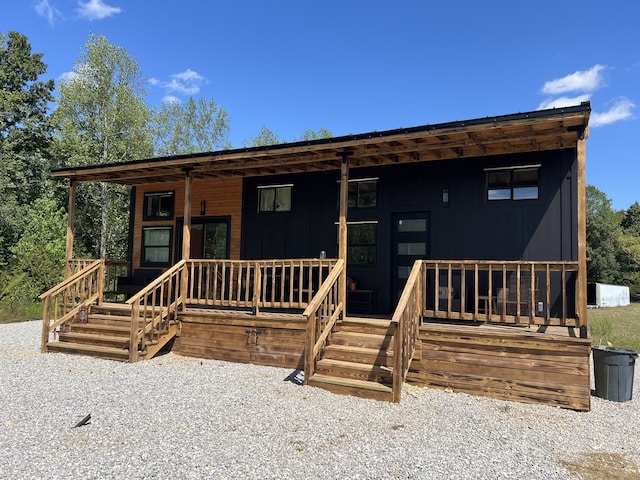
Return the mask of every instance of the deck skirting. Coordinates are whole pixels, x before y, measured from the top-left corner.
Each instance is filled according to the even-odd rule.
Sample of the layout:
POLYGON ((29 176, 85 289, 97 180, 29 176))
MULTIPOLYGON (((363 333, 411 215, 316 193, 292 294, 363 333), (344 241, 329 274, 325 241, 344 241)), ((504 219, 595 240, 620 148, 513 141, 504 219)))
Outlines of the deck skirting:
POLYGON ((591 340, 555 334, 533 332, 525 328, 434 324, 423 324, 418 335, 418 347, 406 379, 410 384, 528 403, 537 403, 584 411, 590 410, 590 358, 591 340))

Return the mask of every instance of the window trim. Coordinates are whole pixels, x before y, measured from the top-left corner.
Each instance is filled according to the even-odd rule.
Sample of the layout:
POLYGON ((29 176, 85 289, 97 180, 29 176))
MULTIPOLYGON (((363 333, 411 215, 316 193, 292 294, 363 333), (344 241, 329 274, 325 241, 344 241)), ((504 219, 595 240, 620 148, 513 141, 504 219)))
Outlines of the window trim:
POLYGON ((174 218, 175 208, 175 190, 170 191, 143 192, 143 221, 150 221, 163 220, 161 221, 171 220, 174 218), (148 215, 147 211, 148 201, 152 196, 158 196, 161 195, 165 195, 171 197, 171 204, 170 208, 168 212, 168 216, 152 215, 148 215))
POLYGON ((140 262, 141 266, 171 266, 171 256, 174 242, 173 227, 172 225, 156 225, 154 226, 143 226, 142 229, 141 241, 140 262), (169 230, 169 241, 167 246, 166 246, 168 253, 168 262, 159 262, 147 261, 145 253, 147 248, 158 247, 166 248, 164 245, 145 245, 145 230, 169 230))

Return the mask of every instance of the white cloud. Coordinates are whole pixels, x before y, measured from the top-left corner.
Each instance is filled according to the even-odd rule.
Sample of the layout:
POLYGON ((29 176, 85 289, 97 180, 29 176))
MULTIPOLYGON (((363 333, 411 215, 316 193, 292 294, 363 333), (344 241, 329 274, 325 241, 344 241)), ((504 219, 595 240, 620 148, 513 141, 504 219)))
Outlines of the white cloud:
POLYGON ((190 69, 188 69, 183 72, 172 74, 168 82, 161 81, 155 78, 149 79, 149 84, 153 86, 158 86, 165 89, 168 95, 164 98, 169 98, 171 102, 178 98, 174 95, 194 95, 200 92, 201 87, 207 83, 206 78, 198 73, 190 69))
POLYGON ((104 3, 103 0, 90 0, 87 2, 78 2, 79 7, 77 10, 80 16, 91 21, 95 20, 99 20, 119 13, 123 10, 119 7, 113 7, 104 3))
POLYGON ((70 71, 69 72, 65 72, 61 74, 58 78, 58 82, 66 82, 71 80, 77 76, 76 72, 70 71))
POLYGON ((162 103, 175 103, 179 104, 181 103, 179 98, 176 97, 171 95, 167 95, 162 98, 162 103))
POLYGON ((612 106, 607 112, 599 113, 592 113, 590 119, 589 126, 596 127, 606 125, 622 120, 628 119, 633 116, 632 111, 635 107, 634 103, 628 99, 624 98, 617 99, 612 106))
POLYGON ((583 102, 591 100, 591 94, 584 94, 577 96, 573 97, 569 97, 565 96, 556 98, 547 98, 538 106, 538 110, 541 110, 553 108, 560 108, 577 105, 583 102))
POLYGON ((607 67, 602 65, 596 64, 588 70, 582 71, 577 71, 564 77, 545 82, 542 91, 545 94, 555 95, 570 92, 580 91, 585 92, 590 92, 596 90, 602 86, 604 79, 601 73, 607 67))
POLYGON ((39 16, 44 17, 53 28, 54 25, 57 18, 64 18, 60 11, 50 4, 48 0, 42 0, 36 4, 34 8, 36 12, 39 16))

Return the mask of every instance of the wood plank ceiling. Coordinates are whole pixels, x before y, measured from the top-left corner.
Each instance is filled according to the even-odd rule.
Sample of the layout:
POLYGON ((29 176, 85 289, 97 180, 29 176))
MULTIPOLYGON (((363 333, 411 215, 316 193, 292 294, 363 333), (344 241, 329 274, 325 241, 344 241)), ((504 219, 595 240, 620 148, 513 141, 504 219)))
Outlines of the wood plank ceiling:
POLYGON ((255 176, 339 169, 343 151, 351 152, 349 163, 352 168, 403 163, 541 151, 576 147, 578 140, 585 137, 590 111, 589 102, 578 106, 457 122, 378 132, 287 144, 140 160, 117 164, 55 169, 50 173, 55 177, 67 178, 80 182, 102 181, 130 185, 181 180, 186 170, 192 170, 195 178, 214 178, 240 176, 255 176))

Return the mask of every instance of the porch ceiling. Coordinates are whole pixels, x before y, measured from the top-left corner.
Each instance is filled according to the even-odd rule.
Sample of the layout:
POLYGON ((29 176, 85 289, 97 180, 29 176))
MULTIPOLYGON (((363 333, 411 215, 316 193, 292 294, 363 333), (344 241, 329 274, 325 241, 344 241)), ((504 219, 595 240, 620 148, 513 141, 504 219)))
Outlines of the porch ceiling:
POLYGON ((195 178, 269 175, 340 169, 340 157, 345 150, 351 152, 349 164, 351 168, 393 164, 551 150, 576 147, 578 140, 585 137, 590 113, 590 104, 586 102, 578 106, 432 125, 268 146, 138 160, 117 164, 55 169, 50 173, 55 177, 67 178, 80 182, 102 181, 130 185, 183 180, 185 170, 192 170, 195 178))

